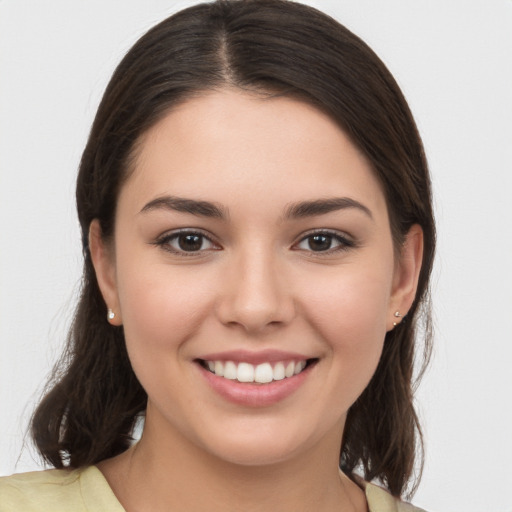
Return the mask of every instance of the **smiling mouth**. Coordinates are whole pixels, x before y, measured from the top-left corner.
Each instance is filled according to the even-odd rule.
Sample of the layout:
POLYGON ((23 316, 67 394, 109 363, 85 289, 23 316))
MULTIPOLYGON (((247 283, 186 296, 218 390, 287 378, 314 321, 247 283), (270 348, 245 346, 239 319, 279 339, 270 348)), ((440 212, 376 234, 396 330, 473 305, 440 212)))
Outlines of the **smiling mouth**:
POLYGON ((264 384, 287 379, 300 374, 308 367, 317 362, 318 358, 295 361, 287 361, 272 363, 266 362, 256 365, 245 362, 236 363, 232 361, 225 361, 197 360, 202 367, 219 377, 230 380, 237 381, 241 383, 253 383, 264 384))

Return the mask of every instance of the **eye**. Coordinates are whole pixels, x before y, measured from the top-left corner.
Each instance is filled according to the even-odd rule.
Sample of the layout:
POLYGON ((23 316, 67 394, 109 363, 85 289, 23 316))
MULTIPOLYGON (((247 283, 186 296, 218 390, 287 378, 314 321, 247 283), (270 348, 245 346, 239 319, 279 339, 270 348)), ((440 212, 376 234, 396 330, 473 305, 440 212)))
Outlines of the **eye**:
POLYGON ((171 252, 181 254, 189 253, 187 254, 198 253, 210 250, 217 250, 220 248, 214 242, 203 233, 195 231, 187 231, 183 230, 178 232, 166 234, 161 237, 156 241, 156 245, 160 246, 164 249, 171 252))
POLYGON ((355 246, 354 242, 341 234, 325 231, 319 231, 310 234, 302 238, 295 247, 300 250, 316 252, 333 252, 350 248, 355 246))

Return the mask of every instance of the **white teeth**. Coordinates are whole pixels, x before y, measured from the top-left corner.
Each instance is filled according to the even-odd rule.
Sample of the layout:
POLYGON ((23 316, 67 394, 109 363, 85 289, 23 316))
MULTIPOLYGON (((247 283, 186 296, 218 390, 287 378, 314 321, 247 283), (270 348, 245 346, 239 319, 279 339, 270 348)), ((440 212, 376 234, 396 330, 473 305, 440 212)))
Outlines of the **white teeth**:
POLYGON ((274 368, 273 371, 273 380, 281 380, 285 378, 285 368, 283 363, 277 363, 274 368))
POLYGON ((231 361, 206 361, 206 365, 211 372, 220 377, 245 383, 252 383, 254 382, 263 384, 292 377, 302 372, 306 366, 306 360, 296 362, 292 361, 287 363, 285 367, 285 362, 278 362, 273 366, 268 362, 257 365, 256 366, 249 363, 243 362, 237 364, 231 361))
POLYGON ((224 369, 224 373, 223 377, 228 379, 233 380, 237 379, 237 367, 234 362, 229 361, 225 363, 224 369))
POLYGON ((305 367, 306 363, 305 361, 301 361, 295 365, 294 374, 296 375, 302 371, 305 367))
POLYGON ((254 381, 260 383, 267 383, 273 381, 273 373, 272 366, 268 363, 263 363, 256 366, 254 377, 254 381))
POLYGON ((241 382, 254 382, 254 366, 248 363, 239 363, 237 371, 237 380, 241 382))
POLYGON ((215 361, 214 370, 215 374, 222 377, 224 374, 224 372, 223 363, 219 361, 215 361))

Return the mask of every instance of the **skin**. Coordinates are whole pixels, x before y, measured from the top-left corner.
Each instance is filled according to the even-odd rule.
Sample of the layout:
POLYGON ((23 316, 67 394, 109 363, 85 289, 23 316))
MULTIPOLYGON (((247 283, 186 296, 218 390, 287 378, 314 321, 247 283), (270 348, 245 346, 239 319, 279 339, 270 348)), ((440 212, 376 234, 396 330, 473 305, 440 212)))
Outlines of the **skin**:
POLYGON ((405 314, 414 300, 422 253, 422 232, 416 225, 411 229, 397 259, 392 241, 386 202, 380 186, 367 160, 328 116, 303 102, 287 98, 269 98, 228 89, 204 94, 179 105, 143 136, 133 171, 119 195, 113 244, 104 243, 97 221, 91 224, 90 247, 104 301, 116 314, 111 323, 124 326, 128 351, 135 372, 149 396, 144 435, 134 449, 98 465, 126 510, 182 510, 185 502, 188 510, 367 510, 366 501, 360 488, 338 473, 338 458, 347 410, 367 386, 380 358, 386 331, 393 328, 395 310, 405 314), (218 395, 207 383, 196 360, 207 353, 241 349, 253 352, 269 349, 292 351, 317 360, 300 387, 282 401, 262 408, 235 404, 218 395), (209 217, 158 207, 143 209, 149 202, 168 196, 213 202, 225 214, 224 218, 209 217), (364 207, 345 207, 327 213, 290 218, 285 215, 292 203, 333 198, 348 198, 364 207), (167 236, 191 227, 206 235, 199 251, 180 252, 178 239, 167 236), (333 236, 327 250, 311 250, 311 230, 333 236))

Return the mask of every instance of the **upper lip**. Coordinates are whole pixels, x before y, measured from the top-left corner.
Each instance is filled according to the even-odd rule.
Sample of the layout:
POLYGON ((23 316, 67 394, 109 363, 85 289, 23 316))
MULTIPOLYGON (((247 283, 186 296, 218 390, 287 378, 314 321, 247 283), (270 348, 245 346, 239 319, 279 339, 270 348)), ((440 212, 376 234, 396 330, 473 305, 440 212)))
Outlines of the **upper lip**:
POLYGON ((255 365, 261 364, 267 362, 271 363, 285 361, 301 361, 313 358, 299 353, 270 349, 266 350, 258 351, 236 350, 213 353, 203 355, 197 358, 206 361, 222 361, 245 362, 255 365))

